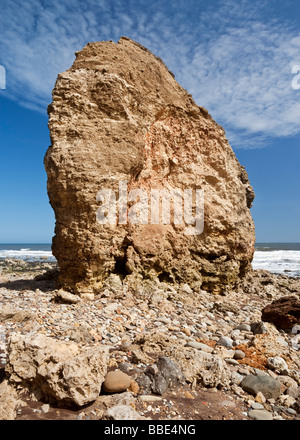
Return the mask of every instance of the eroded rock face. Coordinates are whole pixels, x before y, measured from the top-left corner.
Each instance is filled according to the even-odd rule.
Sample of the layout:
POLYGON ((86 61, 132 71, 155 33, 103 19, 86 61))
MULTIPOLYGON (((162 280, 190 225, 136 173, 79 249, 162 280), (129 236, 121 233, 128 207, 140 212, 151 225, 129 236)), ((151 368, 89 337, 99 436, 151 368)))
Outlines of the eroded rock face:
POLYGON ((191 348, 184 348, 182 349, 174 349, 170 356, 177 363, 181 370, 187 381, 191 383, 195 380, 206 387, 225 387, 229 385, 231 376, 231 372, 225 361, 218 356, 195 349, 191 348))
POLYGON ((15 420, 17 411, 17 406, 21 403, 19 399, 16 391, 14 387, 9 384, 7 380, 4 380, 0 385, 0 420, 15 420))
POLYGON ((41 334, 33 334, 23 335, 16 333, 11 336, 8 346, 8 361, 6 367, 6 373, 9 379, 9 384, 20 385, 32 391, 39 392, 44 396, 58 401, 62 401, 66 404, 74 404, 82 406, 96 400, 99 394, 106 375, 109 355, 107 347, 101 346, 85 349, 74 343, 59 342, 52 338, 47 337, 41 334))
MULTIPOLYGON (((237 280, 250 266, 254 251, 254 227, 250 212, 254 194, 245 169, 240 165, 225 136, 224 130, 214 121, 205 109, 196 105, 191 97, 177 82, 161 60, 137 43, 123 37, 118 43, 108 42, 90 43, 79 52, 72 67, 58 76, 53 93, 53 101, 48 109, 51 144, 45 158, 45 166, 48 176, 48 193, 56 218, 55 236, 53 240, 53 252, 60 266, 60 283, 63 288, 78 293, 97 291, 109 274, 114 272, 131 277, 156 278, 167 281, 202 285, 204 289, 218 291, 237 280), (195 198, 196 190, 202 189, 204 197, 204 230, 187 236, 188 219, 181 204, 183 222, 179 222, 171 212, 170 221, 156 223, 151 216, 151 192, 154 188, 171 192, 176 189, 183 195, 185 190, 193 190, 193 214, 200 218, 202 206, 195 198), (112 189, 117 201, 115 224, 100 224, 96 216, 103 208, 98 193, 103 190, 112 189), (141 191, 148 199, 148 204, 140 204, 145 224, 132 224, 127 213, 137 208, 137 196, 129 202, 128 195, 133 189, 141 191)), ((171 200, 170 210, 175 209, 175 199, 171 200)))

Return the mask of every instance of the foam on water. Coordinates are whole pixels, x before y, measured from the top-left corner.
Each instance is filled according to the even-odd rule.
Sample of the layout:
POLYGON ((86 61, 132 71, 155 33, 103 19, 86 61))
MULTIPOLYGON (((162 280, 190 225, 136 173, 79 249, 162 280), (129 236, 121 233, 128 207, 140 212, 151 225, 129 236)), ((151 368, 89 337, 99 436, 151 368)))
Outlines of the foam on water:
POLYGON ((41 250, 33 250, 25 248, 18 250, 17 250, 6 249, 0 250, 0 259, 10 258, 26 260, 30 261, 43 260, 55 261, 55 257, 53 256, 51 251, 41 250))
POLYGON ((297 277, 300 276, 300 250, 267 250, 267 249, 263 251, 261 250, 255 250, 254 258, 252 264, 254 269, 264 269, 274 273, 297 277))
MULTIPOLYGON (((254 258, 252 264, 254 269, 264 269, 274 273, 300 277, 300 243, 257 243, 254 258)), ((0 244, 0 259, 10 258, 21 259, 29 261, 36 261, 41 260, 56 261, 55 257, 52 254, 50 244, 33 244, 27 243, 25 244, 0 244)))

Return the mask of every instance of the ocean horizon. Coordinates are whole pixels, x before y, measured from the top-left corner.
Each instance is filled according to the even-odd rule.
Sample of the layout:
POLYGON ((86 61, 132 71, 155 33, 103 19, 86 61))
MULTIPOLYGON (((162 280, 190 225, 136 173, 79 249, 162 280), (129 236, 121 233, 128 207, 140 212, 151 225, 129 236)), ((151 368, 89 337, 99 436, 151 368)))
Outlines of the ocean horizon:
POLYGON ((52 253, 51 248, 51 243, 0 243, 0 259, 10 258, 21 259, 29 261, 47 260, 52 261, 56 261, 56 260, 52 253))
MULTIPOLYGON (((264 269, 277 274, 282 274, 294 277, 300 277, 300 242, 287 242, 283 243, 275 242, 257 242, 255 245, 255 252, 252 264, 254 269, 264 269)), ((47 260, 52 261, 56 261, 56 260, 51 251, 51 243, 0 243, 0 259, 10 258, 23 259, 29 261, 47 260)))

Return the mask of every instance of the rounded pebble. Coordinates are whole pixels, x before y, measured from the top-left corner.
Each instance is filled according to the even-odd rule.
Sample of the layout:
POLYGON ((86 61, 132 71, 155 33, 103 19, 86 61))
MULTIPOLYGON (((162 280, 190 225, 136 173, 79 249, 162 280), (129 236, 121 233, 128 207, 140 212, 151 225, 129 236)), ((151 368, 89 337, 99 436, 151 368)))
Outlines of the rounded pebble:
POLYGON ((245 353, 243 351, 239 350, 235 350, 234 357, 234 359, 238 359, 240 360, 245 358, 245 353))
POLYGON ((132 380, 130 376, 129 376, 125 373, 121 371, 110 371, 112 372, 108 372, 105 378, 104 382, 102 386, 104 391, 108 393, 116 393, 126 391, 129 387, 132 380))
POLYGON ((250 410, 248 414, 250 418, 252 418, 255 420, 273 420, 273 417, 271 413, 265 410, 258 410, 252 409, 254 410, 250 410))

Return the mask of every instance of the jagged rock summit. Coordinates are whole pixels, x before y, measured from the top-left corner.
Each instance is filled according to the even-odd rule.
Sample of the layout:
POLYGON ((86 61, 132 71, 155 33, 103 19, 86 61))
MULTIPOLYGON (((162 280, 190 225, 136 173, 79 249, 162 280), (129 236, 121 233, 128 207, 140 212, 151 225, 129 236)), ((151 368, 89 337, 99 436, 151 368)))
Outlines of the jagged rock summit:
POLYGON ((254 250, 255 234, 250 209, 254 196, 246 171, 239 163, 227 140, 223 129, 216 123, 205 109, 196 105, 190 94, 180 86, 163 62, 144 47, 123 36, 118 43, 110 42, 89 43, 78 53, 71 68, 58 76, 53 93, 53 100, 48 109, 51 144, 45 156, 45 166, 48 177, 48 194, 57 219, 52 249, 60 268, 60 283, 63 288, 75 293, 97 292, 110 273, 118 273, 128 280, 147 278, 193 285, 218 293, 225 287, 234 283, 250 268, 254 250), (159 209, 159 190, 162 197, 162 205, 159 209))

